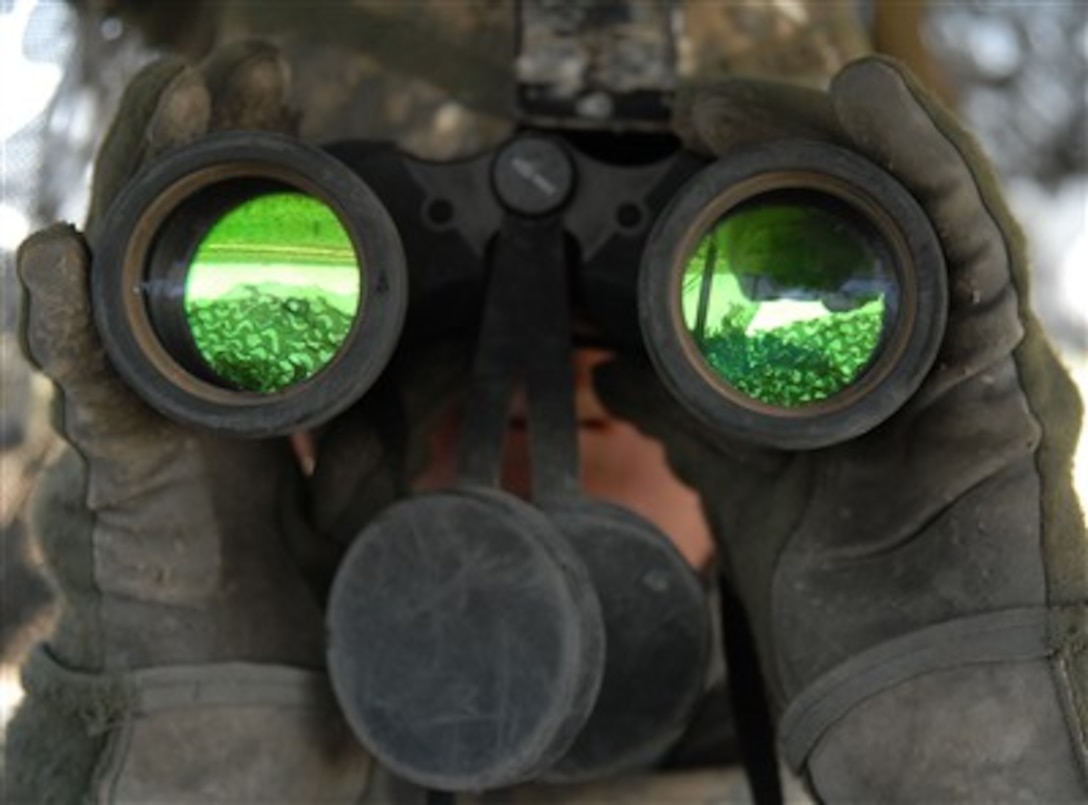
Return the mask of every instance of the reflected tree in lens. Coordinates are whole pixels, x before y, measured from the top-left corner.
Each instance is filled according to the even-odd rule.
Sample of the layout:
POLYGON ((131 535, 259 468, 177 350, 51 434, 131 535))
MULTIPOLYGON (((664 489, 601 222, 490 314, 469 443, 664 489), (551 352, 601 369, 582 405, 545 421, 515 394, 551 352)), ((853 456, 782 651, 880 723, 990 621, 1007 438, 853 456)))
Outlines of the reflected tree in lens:
POLYGON ((331 361, 347 337, 360 306, 359 260, 349 235, 333 211, 323 203, 302 193, 284 192, 253 197, 222 216, 206 234, 194 254, 184 292, 184 310, 196 348, 212 370, 226 382, 239 389, 263 393, 279 391, 311 378, 331 361))
POLYGON ((873 233, 865 232, 856 215, 843 205, 829 202, 811 203, 793 199, 763 199, 737 207, 722 218, 702 236, 684 269, 681 302, 684 323, 708 366, 722 381, 753 399, 773 406, 795 407, 827 400, 857 382, 878 355, 887 329, 898 306, 898 287, 873 233))

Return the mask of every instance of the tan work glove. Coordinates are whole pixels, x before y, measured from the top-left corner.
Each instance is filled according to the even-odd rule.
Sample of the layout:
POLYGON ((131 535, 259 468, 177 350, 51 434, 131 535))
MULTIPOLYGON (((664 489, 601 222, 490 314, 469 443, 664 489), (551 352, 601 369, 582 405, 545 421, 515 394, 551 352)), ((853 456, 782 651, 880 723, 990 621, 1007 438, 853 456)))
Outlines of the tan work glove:
MULTIPOLYGON (((24 674, 27 697, 8 732, 7 802, 73 802, 78 800, 199 802, 358 801, 372 766, 341 720, 324 673, 323 616, 319 595, 307 581, 328 575, 335 550, 327 550, 300 524, 304 482, 287 440, 246 441, 226 438, 171 423, 146 406, 125 387, 107 361, 95 330, 89 297, 89 241, 73 227, 56 225, 32 236, 18 252, 19 272, 27 292, 24 327, 27 356, 56 384, 55 424, 70 446, 42 484, 37 503, 37 526, 63 602, 56 633, 29 659, 24 674)), ((294 120, 285 107, 289 75, 278 53, 262 44, 246 43, 219 50, 197 70, 171 60, 146 67, 129 86, 97 162, 88 228, 90 243, 114 196, 136 172, 163 151, 217 128, 290 130, 294 120)), ((357 458, 361 466, 379 455, 376 439, 364 439, 357 458)))
POLYGON ((753 631, 784 757, 827 802, 1073 802, 1088 796, 1088 547, 1069 472, 1082 409, 1074 388, 1051 351, 1028 305, 1025 247, 978 145, 896 63, 869 57, 845 67, 826 94, 745 80, 728 81, 695 100, 685 132, 691 147, 716 155, 780 137, 816 137, 850 147, 893 174, 922 205, 937 231, 947 263, 950 299, 946 334, 935 365, 910 401, 881 426, 849 442, 811 451, 786 451, 732 442, 696 423, 643 366, 628 360, 604 368, 597 379, 607 406, 664 441, 676 472, 700 492, 718 542, 725 580, 739 598, 753 631))

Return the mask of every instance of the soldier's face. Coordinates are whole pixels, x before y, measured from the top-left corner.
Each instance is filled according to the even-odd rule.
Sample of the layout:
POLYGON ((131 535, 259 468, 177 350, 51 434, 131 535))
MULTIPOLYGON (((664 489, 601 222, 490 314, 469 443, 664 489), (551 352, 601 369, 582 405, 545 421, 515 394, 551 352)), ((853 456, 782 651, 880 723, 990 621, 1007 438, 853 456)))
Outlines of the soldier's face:
MULTIPOLYGON (((593 368, 609 358, 609 353, 601 349, 583 347, 574 353, 575 401, 581 463, 580 472, 583 489, 589 497, 619 504, 641 515, 655 524, 666 534, 695 569, 705 571, 714 556, 713 542, 696 493, 679 481, 669 469, 662 446, 627 423, 614 417, 605 409, 597 395, 592 380, 593 368)), ((456 480, 457 445, 462 415, 461 405, 453 404, 445 411, 430 438, 430 462, 413 484, 417 492, 448 487, 456 480)), ((515 401, 508 418, 501 484, 505 489, 524 498, 530 494, 531 466, 523 403, 515 401)))

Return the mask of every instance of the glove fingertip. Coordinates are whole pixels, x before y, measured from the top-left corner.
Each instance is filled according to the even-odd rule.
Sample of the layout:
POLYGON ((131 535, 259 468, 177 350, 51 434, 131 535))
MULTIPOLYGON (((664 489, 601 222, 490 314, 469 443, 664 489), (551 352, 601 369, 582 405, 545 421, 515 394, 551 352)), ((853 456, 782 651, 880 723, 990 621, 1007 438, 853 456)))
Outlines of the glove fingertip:
POLYGON ((16 252, 17 264, 21 278, 24 263, 31 272, 34 267, 31 263, 37 263, 35 257, 42 252, 59 249, 78 248, 87 254, 87 248, 83 237, 77 228, 73 224, 65 222, 58 222, 30 234, 18 247, 16 252))
POLYGON ((205 133, 209 127, 211 116, 211 97, 202 77, 196 70, 187 67, 164 87, 147 125, 147 156, 152 157, 169 148, 188 143, 205 133))
POLYGON ((165 58, 145 66, 127 86, 112 124, 104 139, 96 160, 86 229, 92 236, 98 223, 122 188, 151 156, 172 145, 187 142, 207 130, 210 106, 200 75, 178 58, 165 58))
POLYGON ((980 148, 968 142, 971 138, 956 120, 954 114, 928 92, 906 66, 888 56, 866 56, 846 65, 832 81, 830 88, 831 101, 841 125, 858 147, 877 163, 899 175, 909 187, 925 197, 937 196, 946 189, 944 170, 961 168, 965 155, 981 158, 980 148))
POLYGON ((829 89, 832 104, 839 118, 858 144, 869 153, 871 157, 885 165, 889 160, 875 135, 889 118, 888 106, 892 100, 900 108, 907 102, 907 108, 914 104, 914 98, 904 95, 905 85, 902 72, 887 59, 880 57, 866 57, 847 64, 832 80, 829 89))
POLYGON ((752 78, 731 78, 692 94, 682 112, 691 120, 685 123, 690 132, 687 138, 694 142, 697 149, 720 155, 739 148, 759 145, 768 141, 786 138, 814 139, 835 142, 842 141, 842 134, 825 94, 810 87, 752 78))
POLYGON ((35 299, 51 306, 62 302, 77 303, 86 297, 86 278, 90 259, 87 245, 83 237, 75 227, 66 223, 57 223, 30 235, 19 247, 16 255, 17 273, 25 288, 35 299))
POLYGON ((1023 237, 1003 197, 1001 182, 980 144, 905 66, 890 58, 869 56, 847 65, 832 82, 831 97, 840 121, 861 151, 895 176, 926 210, 941 240, 953 285, 950 289, 953 307, 972 307, 987 304, 1001 294, 1009 283, 1010 273, 1022 272, 1026 259, 1023 237))
POLYGON ((91 314, 88 279, 90 257, 85 241, 75 228, 65 224, 57 224, 34 234, 23 243, 17 252, 17 271, 26 293, 20 329, 24 351, 31 362, 53 379, 60 381, 67 376, 80 370, 88 353, 98 350, 98 341, 91 314))
POLYGON ((297 117, 288 107, 292 81, 290 66, 275 45, 259 40, 245 40, 220 48, 202 65, 201 69, 211 93, 213 114, 210 126, 215 129, 228 129, 274 131, 293 133, 296 128, 297 117))

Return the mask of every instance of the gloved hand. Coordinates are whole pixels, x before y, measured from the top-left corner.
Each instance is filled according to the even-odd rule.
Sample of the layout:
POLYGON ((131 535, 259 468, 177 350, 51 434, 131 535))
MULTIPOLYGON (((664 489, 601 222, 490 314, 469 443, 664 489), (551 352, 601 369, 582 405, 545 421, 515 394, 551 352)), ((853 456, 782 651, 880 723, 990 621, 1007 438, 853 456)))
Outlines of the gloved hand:
POLYGON ((847 66, 824 93, 743 80, 729 81, 695 99, 682 131, 690 147, 719 156, 750 143, 787 136, 817 137, 849 146, 894 174, 919 201, 933 222, 945 254, 950 290, 947 331, 936 364, 912 399, 885 424, 847 443, 808 452, 789 452, 733 442, 695 423, 636 360, 619 361, 599 371, 598 386, 606 405, 664 442, 674 470, 699 491, 716 535, 724 577, 744 607, 751 626, 785 757, 828 802, 1083 801, 1088 789, 1088 544, 1069 473, 1080 420, 1080 400, 1029 309, 1025 246, 978 146, 897 64, 869 57, 847 66))
MULTIPOLYGON (((95 331, 89 303, 89 242, 74 228, 58 225, 32 236, 18 252, 19 271, 27 292, 24 330, 26 354, 56 385, 55 423, 70 447, 40 486, 37 509, 38 529, 64 603, 56 633, 29 661, 24 674, 27 697, 8 734, 7 796, 18 802, 96 800, 149 801, 358 801, 372 767, 341 719, 325 678, 321 591, 308 582, 330 575, 337 549, 324 547, 302 524, 303 480, 287 440, 243 441, 190 429, 166 420, 137 399, 112 371, 95 331)), ((286 106, 289 79, 285 64, 273 49, 247 42, 218 51, 197 70, 171 60, 150 65, 130 84, 97 163, 88 228, 90 243, 111 201, 137 170, 164 150, 216 128, 290 130, 294 121, 286 106)), ((382 453, 372 431, 362 429, 356 442, 356 465, 373 469, 382 453)))

